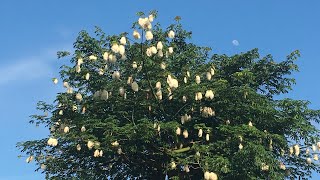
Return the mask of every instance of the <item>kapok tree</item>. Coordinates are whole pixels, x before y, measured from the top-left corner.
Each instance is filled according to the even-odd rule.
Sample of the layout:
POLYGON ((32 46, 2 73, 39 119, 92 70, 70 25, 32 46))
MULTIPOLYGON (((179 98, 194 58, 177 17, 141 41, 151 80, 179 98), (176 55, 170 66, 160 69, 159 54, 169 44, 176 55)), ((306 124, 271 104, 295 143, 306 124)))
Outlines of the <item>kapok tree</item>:
POLYGON ((275 61, 271 55, 260 57, 257 49, 231 56, 214 54, 210 58, 210 48, 197 46, 189 41, 192 33, 183 29, 179 17, 175 18, 176 22, 165 29, 158 24, 151 25, 158 14, 154 11, 147 16, 139 12, 140 19, 132 24, 133 33, 122 33, 118 35, 107 35, 97 27, 94 37, 82 30, 74 44, 74 53, 58 51, 58 58, 70 59, 71 64, 62 66, 59 79, 53 78, 54 85, 61 80, 67 92, 57 93, 56 100, 51 104, 39 102, 37 108, 45 114, 33 115, 30 123, 47 127, 51 130, 49 136, 39 140, 33 140, 19 143, 18 147, 27 154, 27 162, 35 161, 39 171, 45 173, 47 179, 166 179, 237 179, 278 179, 303 177, 307 178, 314 171, 319 171, 318 156, 320 145, 318 131, 314 125, 319 122, 320 110, 309 110, 307 101, 288 99, 275 99, 281 94, 288 93, 295 81, 288 76, 299 68, 294 63, 300 53, 294 50, 283 62, 275 61))

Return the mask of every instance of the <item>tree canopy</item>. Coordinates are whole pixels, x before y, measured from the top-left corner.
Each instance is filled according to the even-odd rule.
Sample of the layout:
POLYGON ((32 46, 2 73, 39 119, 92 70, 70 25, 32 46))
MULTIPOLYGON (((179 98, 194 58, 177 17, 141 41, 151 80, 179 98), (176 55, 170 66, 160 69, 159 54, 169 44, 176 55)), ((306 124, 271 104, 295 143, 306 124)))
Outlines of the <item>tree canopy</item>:
POLYGON ((288 93, 295 81, 290 75, 299 69, 295 63, 300 54, 297 50, 293 52, 283 61, 275 61, 271 54, 261 58, 257 49, 230 56, 226 55, 212 54, 211 48, 198 46, 190 41, 192 33, 183 29, 180 16, 175 18, 176 22, 163 29, 160 24, 154 22, 158 12, 153 11, 146 15, 140 12, 138 21, 133 23, 132 32, 109 36, 98 27, 93 35, 81 30, 74 44, 74 52, 58 51, 58 58, 71 60, 60 68, 60 78, 53 78, 54 84, 64 85, 66 92, 57 93, 55 101, 51 103, 39 102, 36 108, 44 113, 33 115, 30 123, 49 127, 50 135, 42 139, 22 142, 17 145, 27 156, 26 162, 35 162, 39 171, 45 173, 47 179, 166 179, 262 179, 309 178, 313 170, 319 172, 318 155, 320 147, 318 130, 314 125, 319 123, 320 111, 310 109, 308 101, 285 98, 280 100, 278 95, 288 93))

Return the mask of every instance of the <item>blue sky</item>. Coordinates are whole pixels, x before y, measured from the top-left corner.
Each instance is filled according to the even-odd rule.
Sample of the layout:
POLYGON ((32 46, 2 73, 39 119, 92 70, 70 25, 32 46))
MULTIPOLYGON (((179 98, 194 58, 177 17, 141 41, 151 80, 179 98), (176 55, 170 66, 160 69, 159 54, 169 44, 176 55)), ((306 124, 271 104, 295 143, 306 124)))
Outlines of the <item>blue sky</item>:
MULTIPOLYGON (((158 21, 165 26, 172 23, 174 17, 178 15, 182 17, 182 23, 186 29, 193 31, 192 41, 197 44, 212 47, 214 53, 220 53, 232 54, 258 47, 262 54, 272 53, 277 60, 282 60, 291 52, 296 49, 300 50, 302 56, 299 60, 300 72, 294 74, 297 84, 292 92, 284 96, 299 99, 306 99, 312 102, 311 108, 319 108, 320 98, 320 86, 317 79, 320 75, 320 60, 319 56, 320 48, 320 1, 314 0, 305 1, 295 0, 270 0, 266 1, 248 0, 227 0, 223 1, 213 0, 160 0, 156 1, 146 0, 113 1, 99 0, 86 1, 82 0, 57 0, 53 1, 33 0, 26 1, 10 0, 1 0, 0 5, 0 95, 0 118, 2 127, 0 131, 1 146, 0 151, 1 156, 0 167, 0 180, 31 179, 45 179, 41 174, 33 172, 35 166, 25 163, 25 158, 18 159, 19 152, 15 147, 16 142, 25 140, 45 137, 48 132, 45 128, 37 128, 28 124, 28 116, 37 112, 35 108, 36 102, 40 100, 51 102, 61 88, 52 85, 51 78, 58 75, 58 67, 65 62, 56 59, 56 50, 70 50, 78 32, 84 30, 92 31, 95 26, 100 26, 106 33, 111 34, 130 31, 131 24, 136 18, 135 13, 139 11, 159 10, 159 16, 158 21), (238 40, 240 46, 234 46, 231 41, 238 40)), ((320 178, 316 173, 314 179, 320 178)))

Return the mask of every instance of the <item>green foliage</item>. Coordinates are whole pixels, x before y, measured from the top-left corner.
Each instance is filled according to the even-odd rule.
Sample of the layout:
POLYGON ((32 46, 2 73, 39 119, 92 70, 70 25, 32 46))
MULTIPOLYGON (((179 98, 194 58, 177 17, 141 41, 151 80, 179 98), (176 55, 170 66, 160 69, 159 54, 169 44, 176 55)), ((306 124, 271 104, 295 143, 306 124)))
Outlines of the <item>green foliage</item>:
MULTIPOLYGON (((30 122, 50 128, 50 134, 47 138, 18 143, 18 147, 29 156, 35 157, 35 162, 48 179, 122 179, 130 178, 145 179, 164 179, 166 175, 171 179, 202 179, 206 171, 216 173, 220 179, 278 179, 303 177, 308 178, 313 170, 319 171, 318 162, 307 163, 307 158, 312 158, 318 151, 310 153, 307 149, 319 141, 319 132, 313 124, 319 123, 320 111, 309 109, 306 101, 288 99, 276 100, 274 96, 288 92, 296 81, 288 76, 298 69, 294 62, 299 56, 299 52, 295 51, 282 62, 275 61, 271 55, 260 57, 257 49, 231 56, 214 54, 210 57, 210 48, 198 46, 189 42, 192 33, 183 29, 180 23, 181 18, 176 16, 176 23, 163 30, 158 23, 152 27, 153 39, 144 40, 148 30, 138 22, 133 23, 132 27, 140 32, 141 39, 133 40, 129 32, 118 35, 107 35, 97 26, 94 37, 85 31, 81 31, 74 45, 74 52, 69 60, 74 66, 61 66, 60 76, 68 92, 58 93, 54 104, 38 103, 38 110, 43 111, 46 115, 33 115, 30 122), (125 53, 115 52, 112 46, 122 38, 126 37, 125 53), (156 47, 161 40, 164 48, 158 48, 156 54, 147 54, 152 46, 156 47), (295 145, 299 145, 299 153, 288 151, 295 145), (209 98, 208 90, 212 90, 215 98, 209 98), (175 33, 174 38, 167 38, 170 31, 175 33), (178 80, 178 88, 171 84, 178 80), (156 87, 157 82, 161 82, 161 88, 156 87), (196 82, 196 76, 200 77, 200 83, 196 82), (135 90, 134 83, 138 84, 139 88, 135 90), (170 54, 170 46, 174 50, 170 54), (54 146, 54 139, 58 144, 54 146), (279 165, 283 163, 285 167, 279 165)), ((58 52, 58 58, 69 56, 69 52, 58 52)), ((155 18, 158 12, 154 11, 150 13, 155 18)), ((137 16, 145 16, 140 11, 137 16)))

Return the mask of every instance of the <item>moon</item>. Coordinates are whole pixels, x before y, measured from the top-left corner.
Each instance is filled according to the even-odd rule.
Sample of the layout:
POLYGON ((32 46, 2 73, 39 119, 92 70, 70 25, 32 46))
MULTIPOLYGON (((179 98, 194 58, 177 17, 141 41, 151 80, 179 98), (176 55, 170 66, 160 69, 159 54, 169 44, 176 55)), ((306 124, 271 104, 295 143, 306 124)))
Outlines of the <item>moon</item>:
POLYGON ((232 43, 234 46, 239 46, 239 41, 237 40, 233 40, 232 43))

